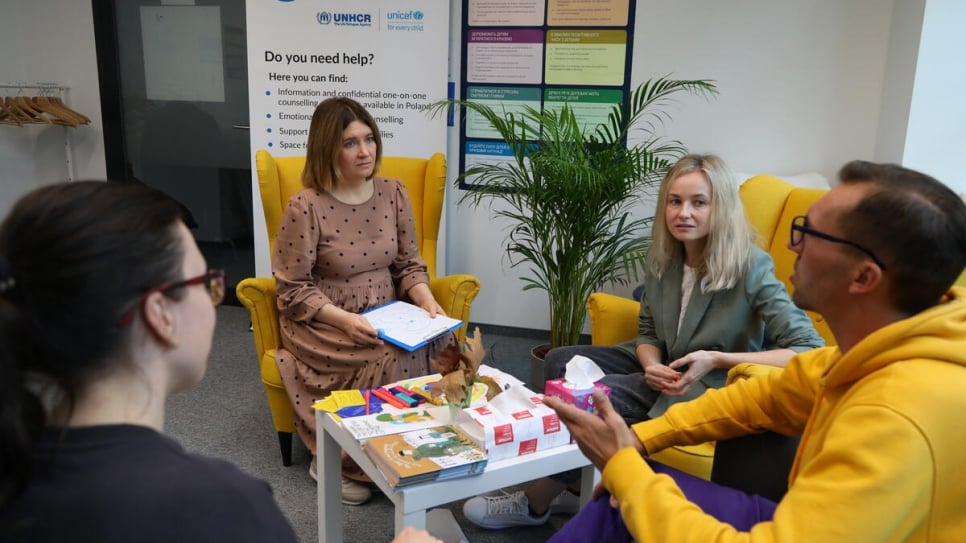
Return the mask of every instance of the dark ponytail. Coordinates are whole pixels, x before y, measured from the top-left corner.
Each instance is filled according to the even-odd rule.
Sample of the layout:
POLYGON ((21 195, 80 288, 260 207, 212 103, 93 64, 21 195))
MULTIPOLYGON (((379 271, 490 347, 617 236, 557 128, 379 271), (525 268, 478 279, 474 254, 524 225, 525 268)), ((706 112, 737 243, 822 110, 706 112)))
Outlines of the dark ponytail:
POLYGON ((88 181, 49 185, 28 193, 16 203, 0 226, 0 508, 16 498, 30 480, 32 447, 44 426, 45 412, 36 393, 28 388, 27 381, 36 376, 56 386, 70 404, 79 386, 92 375, 110 369, 108 365, 129 335, 128 329, 116 325, 121 316, 141 294, 158 285, 180 279, 183 252, 176 226, 182 214, 179 205, 162 193, 144 186, 88 181))

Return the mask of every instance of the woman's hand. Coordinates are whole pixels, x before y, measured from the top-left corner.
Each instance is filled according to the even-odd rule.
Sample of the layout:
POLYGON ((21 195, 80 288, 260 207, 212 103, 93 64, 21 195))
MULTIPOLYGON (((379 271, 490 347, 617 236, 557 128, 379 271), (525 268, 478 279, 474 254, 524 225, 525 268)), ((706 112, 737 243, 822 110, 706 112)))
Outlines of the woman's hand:
POLYGON ((435 299, 427 284, 420 283, 415 285, 409 289, 408 294, 413 301, 413 303, 429 313, 430 317, 434 318, 438 315, 446 316, 445 312, 435 299))
POLYGON ((675 382, 662 391, 669 396, 681 396, 687 393, 693 384, 717 367, 715 356, 719 353, 712 351, 698 350, 688 354, 670 363, 667 367, 675 369, 681 368, 687 365, 687 369, 676 382, 675 382))
POLYGON ((677 371, 665 365, 658 363, 650 364, 644 367, 645 381, 650 388, 657 391, 665 391, 674 386, 681 378, 681 374, 677 371))
POLYGON ((337 307, 333 304, 326 304, 315 316, 315 320, 334 326, 340 330, 356 345, 383 345, 382 341, 378 336, 378 332, 364 316, 355 313, 349 312, 337 307))

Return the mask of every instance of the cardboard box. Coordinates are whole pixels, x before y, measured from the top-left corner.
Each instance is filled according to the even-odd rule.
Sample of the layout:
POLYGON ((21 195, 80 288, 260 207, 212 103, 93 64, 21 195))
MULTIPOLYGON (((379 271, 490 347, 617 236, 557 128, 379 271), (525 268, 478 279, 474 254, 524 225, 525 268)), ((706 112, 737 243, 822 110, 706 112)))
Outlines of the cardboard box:
POLYGON ((564 401, 577 407, 590 412, 594 412, 593 398, 591 394, 593 390, 600 390, 609 396, 611 390, 608 386, 598 382, 593 383, 593 387, 580 389, 575 389, 572 384, 566 382, 565 378, 558 378, 546 381, 545 388, 545 394, 559 398, 564 401))
POLYGON ((462 410, 457 417, 457 427, 477 445, 485 450, 492 461, 519 456, 570 443, 570 434, 555 412, 543 404, 539 395, 523 386, 514 386, 498 395, 486 405, 462 410))

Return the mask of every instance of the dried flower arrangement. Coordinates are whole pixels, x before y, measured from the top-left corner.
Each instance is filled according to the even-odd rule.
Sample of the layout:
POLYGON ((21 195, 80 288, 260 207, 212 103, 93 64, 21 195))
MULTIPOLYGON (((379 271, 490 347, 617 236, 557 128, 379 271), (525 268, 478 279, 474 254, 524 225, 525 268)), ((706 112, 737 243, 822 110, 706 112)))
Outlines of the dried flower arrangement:
POLYGON ((472 336, 468 335, 464 341, 462 348, 455 344, 449 345, 430 361, 437 372, 442 374, 443 378, 432 385, 429 391, 433 398, 444 396, 448 404, 463 408, 470 407, 473 384, 480 381, 488 386, 486 396, 489 401, 501 391, 498 384, 488 377, 478 375, 478 368, 484 359, 486 352, 482 343, 482 334, 477 326, 472 336))

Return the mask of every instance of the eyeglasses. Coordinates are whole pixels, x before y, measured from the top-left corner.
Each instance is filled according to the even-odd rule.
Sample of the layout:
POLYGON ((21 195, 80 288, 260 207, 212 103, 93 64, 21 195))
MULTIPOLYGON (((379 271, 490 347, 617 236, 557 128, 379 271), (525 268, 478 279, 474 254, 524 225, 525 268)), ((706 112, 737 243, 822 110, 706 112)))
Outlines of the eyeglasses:
POLYGON ((807 216, 797 216, 792 219, 790 234, 790 245, 796 246, 802 243, 806 234, 834 243, 838 243, 850 246, 864 253, 868 256, 883 270, 887 269, 886 265, 870 250, 854 242, 815 230, 807 226, 808 222, 807 216))
POLYGON ((196 285, 204 285, 209 295, 213 305, 217 306, 223 301, 225 293, 225 274, 223 269, 210 269, 205 274, 173 283, 165 284, 151 289, 146 292, 125 312, 117 323, 118 327, 125 327, 133 321, 134 314, 152 292, 165 293, 180 288, 196 285))

